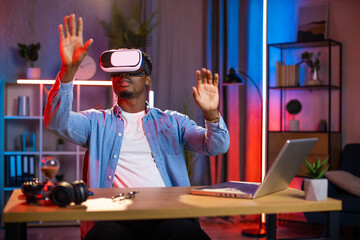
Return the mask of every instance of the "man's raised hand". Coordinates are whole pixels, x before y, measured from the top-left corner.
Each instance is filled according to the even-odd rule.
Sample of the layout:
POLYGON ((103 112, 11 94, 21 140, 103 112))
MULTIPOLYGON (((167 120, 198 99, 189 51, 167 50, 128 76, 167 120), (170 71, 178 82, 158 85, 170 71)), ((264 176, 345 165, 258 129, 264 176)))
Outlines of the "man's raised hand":
POLYGON ((205 119, 210 121, 214 120, 218 117, 219 95, 218 87, 219 81, 219 77, 218 73, 214 74, 214 80, 211 71, 203 68, 201 73, 198 69, 196 72, 197 86, 193 88, 193 96, 195 101, 200 108, 203 112, 205 119))
POLYGON ((69 16, 64 16, 64 27, 61 23, 59 26, 60 50, 60 54, 62 63, 60 74, 60 78, 62 82, 69 82, 73 80, 76 71, 80 64, 83 60, 87 54, 89 48, 93 41, 92 39, 87 40, 84 45, 83 40, 83 21, 81 17, 78 18, 78 28, 76 25, 76 18, 74 13, 69 16))

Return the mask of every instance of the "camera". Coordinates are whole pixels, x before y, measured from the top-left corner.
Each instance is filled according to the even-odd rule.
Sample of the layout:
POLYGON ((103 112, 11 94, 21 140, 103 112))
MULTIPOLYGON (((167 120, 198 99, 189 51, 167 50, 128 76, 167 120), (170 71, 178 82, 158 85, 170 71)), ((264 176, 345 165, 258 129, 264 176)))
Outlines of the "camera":
POLYGON ((57 183, 54 185, 49 185, 40 182, 36 179, 32 179, 32 180, 24 182, 21 188, 22 191, 25 196, 27 203, 30 204, 32 203, 39 204, 43 201, 49 201, 57 206, 64 207, 68 205, 73 202, 78 205, 87 200, 89 193, 86 183, 82 180, 73 182, 74 183, 62 182, 57 183))

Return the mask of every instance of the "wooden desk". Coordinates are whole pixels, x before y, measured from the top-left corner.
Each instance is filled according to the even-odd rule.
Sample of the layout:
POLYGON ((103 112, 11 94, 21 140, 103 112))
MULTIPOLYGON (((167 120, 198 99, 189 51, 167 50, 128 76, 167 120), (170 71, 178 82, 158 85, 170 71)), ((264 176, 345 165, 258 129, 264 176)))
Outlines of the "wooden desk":
MULTIPOLYGON (((3 212, 3 219, 6 229, 6 239, 26 239, 26 222, 43 221, 103 220, 126 220, 149 219, 178 218, 209 216, 220 216, 258 214, 265 213, 267 216, 267 239, 276 239, 276 213, 305 212, 321 211, 322 212, 329 212, 329 227, 328 236, 332 239, 338 239, 339 235, 338 213, 341 209, 341 201, 332 199, 324 201, 306 201, 302 191, 289 188, 286 190, 279 192, 253 200, 215 197, 194 195, 189 194, 190 187, 173 187, 171 188, 138 188, 130 189, 139 191, 135 198, 117 202, 113 202, 110 197, 121 192, 119 189, 91 189, 95 194, 80 206, 70 206, 63 208, 56 206, 29 206, 23 198, 20 190, 14 191, 3 212)), ((124 193, 128 189, 122 189, 124 193)))

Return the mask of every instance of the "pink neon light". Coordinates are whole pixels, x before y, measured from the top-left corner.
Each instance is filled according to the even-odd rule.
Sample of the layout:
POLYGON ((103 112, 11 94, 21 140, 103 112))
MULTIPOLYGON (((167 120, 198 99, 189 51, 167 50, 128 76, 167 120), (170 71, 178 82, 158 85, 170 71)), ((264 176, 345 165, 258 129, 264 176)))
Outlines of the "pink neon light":
MULTIPOLYGON (((75 80, 74 83, 74 85, 87 85, 104 86, 112 86, 112 82, 111 81, 97 80, 75 80)), ((18 79, 17 82, 19 84, 41 84, 50 85, 54 84, 55 80, 41 79, 18 79)))

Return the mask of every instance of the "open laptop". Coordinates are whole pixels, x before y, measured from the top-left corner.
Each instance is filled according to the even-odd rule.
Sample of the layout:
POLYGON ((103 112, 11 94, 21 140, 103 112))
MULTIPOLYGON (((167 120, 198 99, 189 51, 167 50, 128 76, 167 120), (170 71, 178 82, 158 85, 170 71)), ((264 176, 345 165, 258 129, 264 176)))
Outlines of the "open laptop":
POLYGON ((239 198, 249 198, 253 199, 279 191, 283 190, 287 188, 298 171, 306 158, 308 156, 318 139, 316 138, 311 138, 307 139, 299 139, 287 140, 269 170, 262 184, 258 183, 235 181, 226 182, 218 184, 197 188, 191 189, 190 193, 195 194, 239 198))

